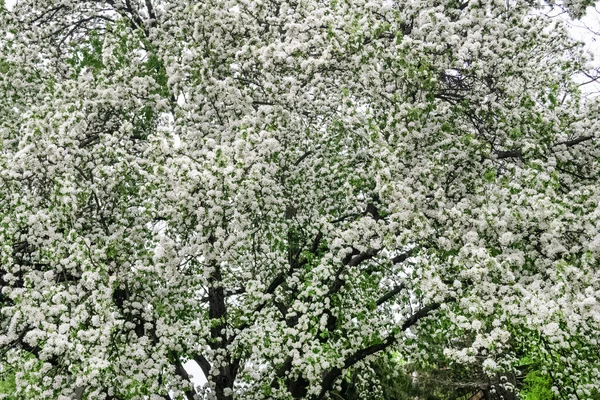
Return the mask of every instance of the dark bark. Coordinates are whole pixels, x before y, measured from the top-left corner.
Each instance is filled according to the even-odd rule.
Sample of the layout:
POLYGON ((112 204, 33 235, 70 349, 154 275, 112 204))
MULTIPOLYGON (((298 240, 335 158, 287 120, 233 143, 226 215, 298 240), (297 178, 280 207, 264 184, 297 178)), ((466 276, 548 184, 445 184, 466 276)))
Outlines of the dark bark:
POLYGON ((194 356, 194 359, 198 365, 199 365, 205 376, 207 380, 208 379, 210 374, 211 366, 207 359, 203 356, 199 354, 194 356))
MULTIPOLYGON (((498 151, 494 154, 496 154, 497 159, 518 158, 523 158, 524 154, 520 148, 502 151, 498 151)), ((563 145, 567 147, 572 147, 584 142, 594 139, 594 136, 584 136, 570 140, 557 143, 551 147, 557 147, 563 145)))
MULTIPOLYGON (((280 379, 285 379, 287 389, 294 398, 301 398, 306 395, 309 383, 303 377, 289 378, 285 378, 286 374, 290 372, 292 367, 292 358, 289 356, 276 372, 276 376, 271 382, 271 387, 278 388, 280 379)), ((362 252, 355 250, 346 256, 342 261, 343 265, 336 273, 334 281, 331 285, 327 294, 329 296, 336 294, 343 286, 345 281, 341 275, 345 267, 350 266, 358 266, 363 262, 373 258, 379 254, 381 250, 370 248, 362 252)), ((317 335, 320 342, 324 343, 328 341, 337 328, 337 318, 332 314, 330 310, 324 310, 327 317, 327 323, 324 330, 330 335, 320 335, 324 331, 319 331, 317 335)), ((404 289, 405 285, 399 285, 383 295, 376 302, 377 305, 381 305, 389 300, 404 289)), ((404 262, 417 250, 415 248, 391 258, 393 264, 404 262)), ((277 305, 285 319, 287 311, 284 305, 277 305)), ((407 329, 410 325, 414 324, 413 320, 409 318, 402 329, 407 329)), ((294 325, 300 315, 296 315, 293 320, 286 320, 286 323, 294 325)), ((316 251, 316 246, 312 245, 313 253, 316 251)), ((320 235, 315 241, 320 241, 320 235)), ((426 308, 427 312, 433 310, 426 308)))
MULTIPOLYGON (((180 376, 186 383, 190 383, 191 381, 189 374, 187 372, 183 366, 179 357, 175 355, 174 357, 175 359, 175 370, 178 376, 180 376)), ((194 400, 195 392, 196 391, 191 388, 187 388, 189 389, 185 390, 184 394, 187 400, 194 400)))
POLYGON ((496 152, 497 159, 518 158, 522 158, 523 154, 521 150, 519 149, 513 149, 515 150, 500 151, 496 152))
MULTIPOLYGON (((303 377, 299 376, 300 377, 289 378, 285 379, 286 388, 293 398, 299 399, 303 398, 307 395, 309 382, 303 377)), ((279 368, 276 373, 275 378, 271 382, 271 388, 278 388, 280 379, 291 369, 293 360, 291 356, 288 356, 284 362, 279 368)))
POLYGON ((73 394, 73 400, 82 400, 83 398, 84 392, 84 388, 82 387, 76 387, 73 394))
POLYGON ((405 287, 402 283, 401 285, 398 285, 388 292, 380 297, 376 302, 377 307, 378 306, 383 304, 395 296, 402 291, 405 287))
POLYGON ((209 302, 209 316, 212 325, 211 330, 211 346, 220 359, 219 373, 215 375, 208 375, 207 379, 212 380, 215 386, 216 400, 225 400, 232 399, 231 392, 239 364, 239 359, 232 362, 227 350, 228 338, 225 330, 226 328, 225 320, 226 314, 225 291, 222 285, 221 267, 216 263, 213 264, 214 271, 210 280, 210 286, 208 294, 209 302))
MULTIPOLYGON (((377 343, 357 351, 345 359, 343 369, 335 367, 325 374, 321 385, 322 389, 320 393, 317 397, 318 400, 323 399, 330 390, 332 389, 335 382, 341 375, 343 370, 351 367, 371 355, 386 349, 395 343, 396 339, 396 334, 391 334, 380 343, 377 343)), ((442 305, 439 303, 434 303, 424 307, 409 317, 402 325, 401 330, 404 331, 417 323, 421 319, 425 317, 431 312, 439 308, 442 305)))

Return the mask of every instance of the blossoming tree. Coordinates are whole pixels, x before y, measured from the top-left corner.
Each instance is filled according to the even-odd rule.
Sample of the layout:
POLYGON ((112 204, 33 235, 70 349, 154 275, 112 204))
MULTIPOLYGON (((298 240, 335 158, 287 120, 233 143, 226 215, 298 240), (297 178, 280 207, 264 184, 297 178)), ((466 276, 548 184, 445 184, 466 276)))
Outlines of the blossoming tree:
MULTIPOLYGON (((543 12, 558 7, 526 1, 458 0, 232 0, 193 2, 178 0, 20 0, 11 11, 3 9, 0 61, 0 356, 5 369, 15 372, 18 399, 62 399, 325 399, 337 392, 348 372, 387 352, 415 362, 475 365, 491 375, 515 371, 525 350, 552 379, 555 392, 567 398, 588 398, 599 389, 600 278, 599 102, 583 98, 572 76, 585 67, 585 55, 560 24, 543 12), (209 383, 196 389, 184 364, 192 359, 199 365, 209 383)), ((578 18, 588 2, 570 1, 564 8, 578 18)))

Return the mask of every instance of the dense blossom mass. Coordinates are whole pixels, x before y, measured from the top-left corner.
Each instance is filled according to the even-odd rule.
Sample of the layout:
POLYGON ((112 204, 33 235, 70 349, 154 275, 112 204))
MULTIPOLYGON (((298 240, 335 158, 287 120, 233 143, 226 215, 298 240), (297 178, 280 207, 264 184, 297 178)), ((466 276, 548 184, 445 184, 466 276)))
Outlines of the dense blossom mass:
POLYGON ((516 372, 525 360, 532 360, 550 381, 555 395, 565 399, 590 399, 600 389, 600 268, 599 101, 583 96, 573 76, 588 67, 588 58, 553 15, 563 9, 577 19, 591 2, 574 0, 561 5, 531 1, 461 0, 19 0, 14 8, 0 11, 0 291, 0 357, 3 373, 13 373, 18 399, 336 399, 351 372, 361 369, 363 399, 377 398, 378 383, 368 367, 378 357, 391 356, 403 364, 457 368, 492 376, 516 372), (195 388, 186 367, 194 359, 209 382, 195 388))

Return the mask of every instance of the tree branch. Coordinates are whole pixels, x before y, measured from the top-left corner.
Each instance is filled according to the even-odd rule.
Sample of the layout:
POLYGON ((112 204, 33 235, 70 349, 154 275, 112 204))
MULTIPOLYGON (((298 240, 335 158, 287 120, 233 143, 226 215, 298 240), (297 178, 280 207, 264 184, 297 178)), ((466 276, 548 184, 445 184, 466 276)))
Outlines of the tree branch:
POLYGON ((521 149, 516 149, 512 150, 502 151, 498 151, 494 154, 496 154, 497 159, 518 158, 522 158, 523 156, 521 149))
POLYGON ((145 4, 148 12, 149 17, 154 21, 156 21, 156 17, 153 6, 151 2, 151 0, 145 0, 145 4))
POLYGON ((369 248, 365 251, 360 253, 351 259, 350 260, 347 264, 349 266, 356 266, 363 262, 364 261, 372 258, 376 255, 382 250, 380 249, 369 248))
POLYGON ((391 290, 382 296, 376 301, 376 305, 378 306, 385 303, 386 302, 402 291, 405 287, 404 283, 396 286, 391 290))
POLYGON ((401 254, 399 254, 392 258, 391 260, 393 264, 397 264, 405 261, 415 253, 419 248, 419 246, 417 246, 401 254))
POLYGON ((594 139, 594 135, 587 135, 589 136, 584 136, 574 139, 567 141, 560 142, 556 143, 553 147, 559 146, 560 145, 564 145, 568 147, 571 147, 583 142, 594 139))
MULTIPOLYGON (((377 343, 357 351, 345 359, 343 368, 339 368, 335 367, 325 374, 321 385, 322 389, 317 399, 321 400, 333 387, 334 382, 341 376, 343 369, 347 369, 369 356, 385 349, 394 344, 396 340, 396 334, 392 333, 385 339, 381 343, 377 343)), ((401 331, 404 331, 417 323, 421 319, 425 317, 431 312, 439 308, 442 305, 439 303, 434 303, 420 309, 406 320, 401 327, 401 331)))
POLYGON ((206 378, 207 380, 210 375, 211 366, 207 359, 202 355, 200 354, 196 354, 198 355, 194 355, 194 359, 196 362, 200 367, 206 378))
MULTIPOLYGON (((291 276, 294 271, 294 268, 291 264, 289 270, 285 273, 281 272, 274 278, 266 289, 265 294, 273 294, 278 287, 282 285, 285 281, 287 276, 291 276)), ((323 237, 323 232, 318 232, 312 244, 311 251, 314 255, 318 250, 319 246, 323 237)), ((264 300, 254 309, 254 313, 257 313, 261 311, 265 308, 269 300, 264 300)), ((242 331, 250 326, 250 322, 246 322, 237 328, 242 331)), ((233 335, 229 342, 231 342, 238 335, 233 335)), ((299 263, 298 267, 304 263, 299 263)))
MULTIPOLYGON (((176 363, 175 364, 175 368, 176 374, 186 381, 191 384, 191 378, 183 366, 178 356, 175 356, 176 363)), ((186 398, 189 400, 194 400, 194 398, 195 394, 196 394, 194 389, 187 388, 184 393, 186 398)))
MULTIPOLYGON (((521 149, 519 148, 515 149, 502 151, 497 151, 495 152, 497 159, 518 158, 522 158, 524 155, 521 149)), ((589 136, 584 136, 570 140, 556 143, 551 147, 557 147, 563 145, 568 147, 572 147, 578 144, 594 139, 594 135, 587 135, 589 136)))

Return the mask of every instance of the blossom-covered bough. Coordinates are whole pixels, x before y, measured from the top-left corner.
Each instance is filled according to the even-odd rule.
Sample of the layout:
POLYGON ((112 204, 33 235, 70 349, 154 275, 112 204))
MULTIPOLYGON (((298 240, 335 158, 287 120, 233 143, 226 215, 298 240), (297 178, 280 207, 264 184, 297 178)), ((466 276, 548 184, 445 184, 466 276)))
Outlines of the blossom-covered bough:
MULTIPOLYGON (((0 61, 0 356, 4 370, 16 373, 17 399, 242 399, 335 398, 348 372, 389 351, 408 362, 435 365, 465 364, 493 375, 513 372, 527 356, 550 375, 557 397, 587 399, 599 390, 600 280, 599 103, 583 97, 571 77, 586 66, 585 56, 560 25, 535 8, 550 6, 526 1, 264 0, 199 1, 167 0, 20 0, 12 11, 3 10, 0 61), (209 381, 205 387, 195 389, 183 364, 195 359, 209 381)), ((565 8, 577 18, 588 2, 572 1, 565 8)), ((376 381, 364 395, 376 397, 376 381)))

